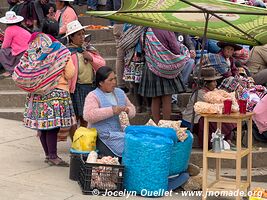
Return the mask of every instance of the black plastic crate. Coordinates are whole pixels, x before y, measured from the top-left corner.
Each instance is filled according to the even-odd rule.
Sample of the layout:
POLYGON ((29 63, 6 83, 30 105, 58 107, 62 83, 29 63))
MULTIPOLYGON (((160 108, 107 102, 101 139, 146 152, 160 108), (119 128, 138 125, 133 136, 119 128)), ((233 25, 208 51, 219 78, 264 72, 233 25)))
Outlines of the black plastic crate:
POLYGON ((106 191, 123 191, 123 180, 124 166, 120 165, 96 164, 98 163, 87 163, 83 160, 82 159, 79 173, 78 182, 80 186, 83 193, 83 194, 88 195, 100 195, 106 193, 106 191))
POLYGON ((80 160, 86 160, 88 155, 86 154, 80 154, 70 153, 70 160, 69 175, 69 179, 74 180, 72 181, 76 181, 78 180, 79 172, 81 167, 82 161, 80 160))

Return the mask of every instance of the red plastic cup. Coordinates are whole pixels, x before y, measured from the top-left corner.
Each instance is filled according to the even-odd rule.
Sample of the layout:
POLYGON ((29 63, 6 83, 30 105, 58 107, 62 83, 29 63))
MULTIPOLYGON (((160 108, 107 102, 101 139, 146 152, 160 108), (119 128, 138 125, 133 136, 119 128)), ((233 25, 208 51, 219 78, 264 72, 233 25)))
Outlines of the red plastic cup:
POLYGON ((232 100, 230 99, 226 99, 224 102, 224 114, 226 114, 230 115, 231 114, 232 100))
POLYGON ((238 102, 239 106, 239 110, 240 114, 246 114, 247 102, 247 100, 239 99, 238 102))

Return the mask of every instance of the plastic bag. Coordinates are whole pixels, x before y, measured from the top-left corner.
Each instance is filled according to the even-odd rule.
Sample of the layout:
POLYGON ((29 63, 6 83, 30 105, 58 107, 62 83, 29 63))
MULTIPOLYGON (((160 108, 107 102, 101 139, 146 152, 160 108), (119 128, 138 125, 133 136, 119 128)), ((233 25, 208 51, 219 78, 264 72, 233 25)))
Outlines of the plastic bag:
POLYGON ((124 186, 127 191, 135 191, 141 195, 144 188, 149 193, 141 196, 153 196, 154 192, 160 191, 167 191, 168 187, 169 166, 170 166, 171 153, 174 141, 178 141, 174 130, 170 128, 164 128, 148 126, 128 126, 126 129, 125 143, 124 150, 122 158, 123 165, 125 166, 124 181, 124 186))
POLYGON ((126 127, 130 125, 128 114, 125 112, 121 112, 119 115, 119 120, 121 125, 122 131, 124 131, 126 127))
POLYGON ((97 130, 95 128, 91 128, 79 127, 75 132, 73 139, 72 145, 71 147, 76 150, 83 151, 94 151, 96 148, 97 130))

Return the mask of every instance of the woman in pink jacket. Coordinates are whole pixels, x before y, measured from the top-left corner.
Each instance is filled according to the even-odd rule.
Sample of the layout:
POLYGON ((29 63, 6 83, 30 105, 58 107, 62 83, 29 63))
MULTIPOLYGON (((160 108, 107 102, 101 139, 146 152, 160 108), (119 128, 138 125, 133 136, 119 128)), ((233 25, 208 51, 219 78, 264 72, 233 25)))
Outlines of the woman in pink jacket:
POLYGON ((20 16, 16 15, 16 13, 12 11, 7 11, 5 15, 5 17, 0 18, 0 23, 3 23, 7 25, 7 27, 4 34, 4 38, 2 46, 0 50, 0 62, 6 71, 6 72, 2 74, 2 77, 6 77, 11 76, 12 72, 13 74, 14 67, 18 64, 21 57, 27 48, 28 46, 28 42, 31 36, 31 34, 26 30, 20 26, 20 25, 24 18, 20 16))
MULTIPOLYGON (((94 83, 95 72, 99 67, 105 66, 105 61, 91 45, 85 42, 85 32, 84 27, 80 24, 78 20, 75 20, 67 25, 67 31, 66 36, 68 37, 69 41, 68 47, 71 53, 72 60, 75 66, 75 75, 71 80, 70 87, 70 91, 74 109, 75 111, 76 117, 79 122, 80 126, 87 127, 87 122, 83 118, 83 112, 84 102, 86 97, 88 93, 95 89, 94 83)), ((77 127, 73 127, 70 133, 71 139, 77 127)))
POLYGON ((119 116, 122 112, 126 112, 129 118, 133 118, 135 116, 136 112, 134 105, 133 105, 125 94, 124 91, 116 87, 116 75, 110 67, 104 66, 97 70, 96 75, 96 84, 97 88, 88 94, 85 100, 84 111, 84 119, 88 122, 90 127, 96 128, 98 135, 97 144, 98 154, 105 156, 115 156, 122 157, 122 153, 124 148, 124 141, 125 133, 122 126, 120 121, 119 116))
POLYGON ((56 0, 56 8, 57 10, 55 15, 55 19, 58 21, 59 25, 59 35, 63 36, 66 33, 67 29, 67 24, 73 21, 78 20, 78 17, 75 11, 72 7, 69 2, 74 0, 56 0))

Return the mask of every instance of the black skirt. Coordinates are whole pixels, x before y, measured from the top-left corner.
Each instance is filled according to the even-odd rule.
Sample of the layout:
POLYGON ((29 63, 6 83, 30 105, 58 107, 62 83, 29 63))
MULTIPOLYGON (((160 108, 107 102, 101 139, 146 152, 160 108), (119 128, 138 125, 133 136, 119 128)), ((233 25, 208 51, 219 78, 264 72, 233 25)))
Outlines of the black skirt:
POLYGON ((141 96, 148 97, 155 97, 169 95, 181 93, 185 91, 185 86, 184 86, 182 81, 180 75, 173 79, 169 79, 160 77, 156 75, 146 66, 143 68, 143 72, 141 80, 139 87, 138 92, 141 96))
POLYGON ((82 117, 83 115, 83 110, 86 96, 87 96, 89 92, 93 91, 95 88, 96 87, 91 84, 81 84, 77 83, 76 86, 75 91, 71 96, 72 101, 74 110, 76 117, 82 117))

